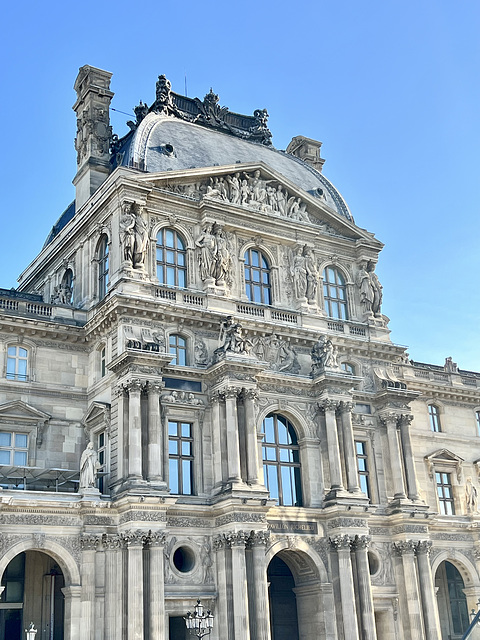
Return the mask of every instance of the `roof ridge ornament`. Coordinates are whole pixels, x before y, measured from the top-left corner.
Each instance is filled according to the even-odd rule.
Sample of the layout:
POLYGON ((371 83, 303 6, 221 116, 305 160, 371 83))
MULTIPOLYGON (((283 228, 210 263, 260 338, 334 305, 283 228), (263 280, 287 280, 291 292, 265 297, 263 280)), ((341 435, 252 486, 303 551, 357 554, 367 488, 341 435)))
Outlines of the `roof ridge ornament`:
POLYGON ((162 115, 171 116, 207 127, 213 128, 238 137, 270 146, 272 135, 267 125, 269 115, 266 109, 255 109, 253 116, 244 115, 231 112, 228 108, 219 104, 219 97, 211 88, 202 101, 198 98, 191 98, 176 93, 171 90, 171 83, 163 73, 158 78, 156 85, 156 98, 150 109, 142 102, 135 108, 136 122, 131 121, 127 123, 132 130, 136 129, 150 111, 162 115))

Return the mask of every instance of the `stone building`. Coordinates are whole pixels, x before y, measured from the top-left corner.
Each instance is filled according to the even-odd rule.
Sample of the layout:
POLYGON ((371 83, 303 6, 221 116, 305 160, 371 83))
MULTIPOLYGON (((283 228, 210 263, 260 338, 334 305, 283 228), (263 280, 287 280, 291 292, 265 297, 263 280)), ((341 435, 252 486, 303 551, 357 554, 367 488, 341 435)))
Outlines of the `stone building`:
POLYGON ((175 94, 165 76, 158 77, 154 104, 137 106, 129 134, 119 140, 109 124, 110 73, 85 65, 76 79, 77 150, 76 199, 57 220, 41 252, 20 276, 18 290, 0 290, 0 637, 18 640, 32 620, 39 640, 177 640, 186 636, 183 618, 199 599, 215 615, 211 640, 441 640, 460 638, 480 595, 480 547, 477 493, 480 469, 480 374, 459 369, 449 357, 443 367, 415 362, 389 337, 388 318, 381 311, 382 289, 374 270, 383 244, 356 223, 341 195, 323 175, 319 141, 296 135, 285 152, 273 148, 265 109, 246 117, 227 110, 211 90, 202 101, 175 94))

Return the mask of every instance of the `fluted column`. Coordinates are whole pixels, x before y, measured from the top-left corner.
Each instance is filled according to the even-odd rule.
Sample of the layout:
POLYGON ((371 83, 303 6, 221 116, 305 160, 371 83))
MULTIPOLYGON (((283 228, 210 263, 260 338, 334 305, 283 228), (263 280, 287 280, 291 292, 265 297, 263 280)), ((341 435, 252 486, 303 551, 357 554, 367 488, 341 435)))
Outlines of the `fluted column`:
POLYGON ((257 391, 250 389, 245 389, 243 394, 245 411, 246 441, 247 459, 247 482, 250 484, 263 484, 263 478, 259 474, 257 436, 255 410, 255 403, 258 397, 257 391))
POLYGON ((412 500, 419 500, 420 498, 414 458, 410 434, 410 425, 413 419, 413 415, 408 414, 404 414, 399 417, 400 429, 400 433, 404 459, 404 464, 406 480, 407 484, 408 498, 412 500))
POLYGON ((129 479, 142 480, 142 453, 141 430, 141 395, 142 385, 139 380, 132 380, 126 385, 129 395, 129 400, 128 443, 129 447, 128 456, 128 475, 129 479))
POLYGON ((394 499, 403 499, 406 497, 404 488, 404 484, 402 470, 402 462, 397 432, 397 428, 398 416, 392 412, 384 415, 380 418, 382 422, 386 426, 390 457, 390 470, 392 477, 394 495, 394 499))
POLYGON ((360 607, 360 616, 362 632, 362 640, 377 640, 374 611, 373 599, 368 558, 368 548, 370 541, 369 536, 357 536, 354 542, 354 546, 357 571, 358 591, 360 607))
POLYGON ((360 492, 360 488, 358 480, 357 466, 352 419, 353 402, 343 401, 339 403, 339 412, 341 417, 345 463, 347 479, 347 488, 349 492, 360 492))
POLYGON ((232 582, 233 604, 234 636, 234 640, 249 640, 250 636, 248 612, 248 603, 247 580, 245 550, 247 541, 249 536, 247 532, 240 531, 233 533, 227 534, 226 538, 231 550, 232 570, 233 578, 232 582))
POLYGON ((212 418, 213 458, 214 482, 214 487, 219 487, 223 484, 222 461, 221 419, 220 406, 221 396, 218 392, 214 392, 210 398, 212 418))
POLYGON ((161 531, 149 532, 148 536, 149 552, 149 584, 150 588, 149 595, 149 619, 148 623, 150 640, 165 640, 165 609, 164 586, 164 555, 165 533, 161 531))
POLYGON ((144 533, 140 531, 135 532, 126 532, 123 537, 125 545, 127 548, 127 576, 128 590, 127 613, 127 640, 144 640, 144 615, 143 592, 143 553, 144 533))
MULTIPOLYGON (((82 624, 81 615, 81 595, 82 587, 78 585, 74 585, 61 588, 64 598, 64 640, 76 640, 82 637, 80 629, 82 624)), ((0 587, 0 595, 4 588, 5 587, 0 587)))
POLYGON ((148 387, 148 480, 155 483, 163 481, 163 431, 161 421, 159 397, 163 387, 163 383, 153 382, 149 382, 148 387))
POLYGON ((228 470, 228 480, 231 482, 241 482, 240 461, 240 456, 238 430, 237 399, 239 391, 236 387, 230 387, 224 390, 226 409, 227 452, 228 470))
POLYGON ((416 544, 412 540, 402 541, 393 544, 393 549, 402 557, 403 579, 406 597, 406 602, 408 614, 408 622, 410 633, 406 630, 409 640, 423 640, 422 619, 420 605, 420 600, 417 585, 417 576, 415 562, 415 552, 416 544))
POLYGON ((80 640, 93 640, 94 636, 94 615, 95 593, 95 558, 96 550, 100 542, 100 538, 95 535, 85 535, 81 537, 80 542, 82 553, 82 581, 81 612, 82 620, 81 631, 80 640))
POLYGON ((255 640, 270 640, 269 608, 268 595, 267 572, 265 553, 265 548, 269 538, 269 531, 252 531, 248 543, 252 551, 254 583, 254 596, 255 600, 254 605, 255 612, 254 627, 255 631, 254 636, 255 640))
POLYGON ((227 576, 227 567, 226 556, 227 542, 224 535, 216 535, 213 540, 213 547, 216 554, 217 586, 218 596, 216 616, 216 627, 221 630, 219 637, 223 640, 230 640, 232 634, 230 632, 230 625, 231 621, 228 615, 228 601, 227 576))
POLYGON ((427 540, 423 540, 418 542, 416 549, 418 567, 420 590, 422 599, 426 640, 441 640, 440 622, 434 584, 429 557, 432 542, 427 540))
POLYGON ((121 555, 122 541, 119 535, 109 535, 105 534, 101 539, 105 549, 105 611, 104 618, 105 640, 115 640, 121 636, 121 630, 120 623, 122 612, 121 604, 122 600, 121 582, 119 574, 119 565, 121 561, 121 555))
POLYGON ((340 452, 337 428, 336 415, 337 402, 329 399, 327 399, 319 403, 319 408, 323 410, 325 414, 325 418, 326 432, 330 473, 331 490, 339 490, 343 489, 340 452))
POLYGON ((356 612, 352 566, 350 553, 352 541, 348 535, 343 535, 331 539, 332 546, 336 549, 338 557, 340 587, 342 616, 345 640, 359 640, 356 612))

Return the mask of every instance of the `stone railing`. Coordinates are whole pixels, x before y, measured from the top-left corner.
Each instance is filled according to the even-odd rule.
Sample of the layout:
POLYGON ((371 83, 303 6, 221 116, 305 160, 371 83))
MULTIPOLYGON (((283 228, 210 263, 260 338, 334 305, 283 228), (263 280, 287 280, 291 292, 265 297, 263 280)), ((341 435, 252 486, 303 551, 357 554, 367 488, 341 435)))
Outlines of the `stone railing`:
POLYGON ((86 312, 67 305, 54 305, 38 301, 33 301, 16 297, 0 297, 0 313, 4 312, 9 315, 18 315, 26 317, 30 317, 41 318, 58 322, 73 322, 76 324, 84 324, 86 321, 86 312))
POLYGON ((178 289, 172 289, 164 287, 155 287, 155 297, 159 299, 190 306, 202 307, 206 307, 206 295, 202 293, 198 292, 193 293, 178 289))

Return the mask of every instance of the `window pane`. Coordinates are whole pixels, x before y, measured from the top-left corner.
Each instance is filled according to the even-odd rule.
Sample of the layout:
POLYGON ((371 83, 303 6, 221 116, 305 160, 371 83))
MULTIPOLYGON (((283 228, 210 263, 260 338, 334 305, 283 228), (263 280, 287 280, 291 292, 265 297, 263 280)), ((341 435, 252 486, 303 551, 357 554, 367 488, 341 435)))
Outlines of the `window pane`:
POLYGON ((279 496, 278 491, 278 487, 277 470, 276 466, 270 465, 266 465, 268 480, 268 486, 270 493, 270 497, 275 500, 278 500, 279 496))
POLYGON ((174 459, 169 459, 169 475, 170 489, 172 493, 177 494, 179 493, 178 478, 178 460, 174 459))
POLYGON ((177 256, 177 264, 180 266, 184 266, 185 264, 185 255, 181 253, 178 253, 177 256))
POLYGON ((266 460, 272 461, 276 461, 276 448, 272 447, 265 447, 266 460))
POLYGON ((191 436, 191 425, 188 423, 182 423, 181 426, 181 433, 182 437, 190 438, 191 436))
POLYGON ((26 448, 27 444, 28 438, 26 434, 16 434, 15 437, 15 446, 19 448, 26 448))
POLYGON ((274 429, 274 420, 273 416, 267 416, 264 421, 263 425, 265 434, 265 442, 273 443, 275 442, 274 429))
POLYGON ((191 460, 182 460, 182 494, 192 494, 191 471, 191 460))
POLYGON ((168 426, 168 431, 169 435, 173 435, 176 436, 178 435, 178 431, 177 424, 178 423, 169 421, 168 426))
POLYGON ((174 264, 175 262, 174 256, 175 256, 174 252, 170 250, 167 250, 166 253, 166 259, 167 263, 174 264))
POLYGON ((191 456, 191 442, 182 442, 181 452, 182 456, 191 456))
POLYGON ((167 271, 166 285, 167 284, 173 286, 175 286, 175 269, 172 267, 167 267, 166 271, 167 271))
POLYGON ((7 358, 7 377, 14 378, 15 374, 15 368, 16 360, 15 360, 11 358, 7 358))
POLYGON ((258 267, 259 265, 259 255, 257 251, 251 251, 251 264, 254 266, 258 267))
POLYGON ((175 247, 174 240, 174 233, 171 229, 167 229, 165 235, 165 245, 168 247, 174 248, 175 247))
POLYGON ((19 466, 26 466, 27 464, 27 452, 21 451, 15 451, 14 454, 14 465, 19 466))
POLYGON ((174 440, 169 440, 169 454, 176 455, 178 455, 178 441, 174 440))
POLYGON ((8 352, 7 352, 9 356, 16 356, 16 347, 8 347, 8 352))
POLYGON ((10 447, 11 445, 11 433, 4 432, 0 432, 0 446, 5 447, 10 447))
POLYGON ((0 450, 0 465, 10 465, 10 451, 2 450, 0 450))
POLYGON ((186 366, 186 354, 185 350, 179 350, 178 353, 177 360, 176 364, 182 366, 186 366))
POLYGON ((18 359, 18 373, 19 377, 25 378, 26 377, 27 369, 27 361, 25 360, 20 359, 19 361, 18 359))
POLYGON ((281 467, 281 476, 283 499, 283 504, 287 506, 292 506, 295 504, 293 484, 293 467, 281 467))

